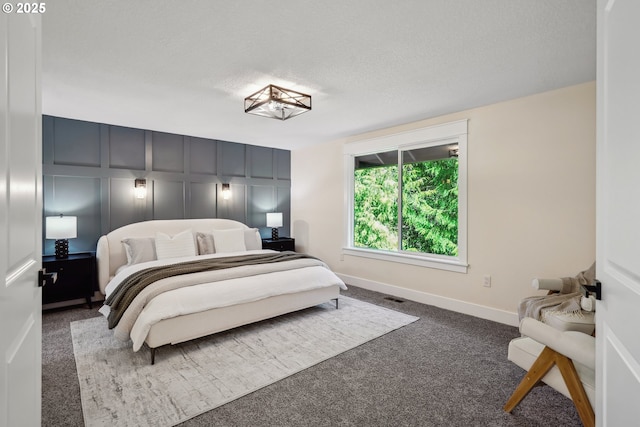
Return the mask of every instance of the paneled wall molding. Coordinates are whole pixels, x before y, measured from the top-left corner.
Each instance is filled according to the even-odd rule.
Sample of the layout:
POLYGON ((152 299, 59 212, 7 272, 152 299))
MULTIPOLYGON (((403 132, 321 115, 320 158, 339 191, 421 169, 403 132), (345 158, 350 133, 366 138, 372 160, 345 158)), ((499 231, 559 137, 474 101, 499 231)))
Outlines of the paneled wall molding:
MULTIPOLYGON (((271 234, 266 225, 266 212, 283 211, 285 216, 285 226, 280 231, 280 235, 289 235, 291 178, 290 151, 236 143, 49 116, 43 116, 43 179, 44 215, 62 214, 78 216, 78 238, 70 241, 70 251, 94 250, 99 236, 126 224, 153 219, 220 217, 238 220, 259 229, 265 237, 271 234), (147 185, 147 196, 143 199, 136 199, 133 194, 134 182, 136 178, 145 178, 147 185), (223 200, 221 193, 221 184, 230 184, 232 195, 229 200, 223 200)), ((53 242, 44 240, 44 253, 53 253, 53 242)))
POLYGON ((183 180, 187 178, 192 182, 229 183, 244 185, 273 185, 285 188, 290 188, 290 180, 269 178, 251 178, 231 176, 227 177, 222 177, 193 173, 189 174, 181 173, 150 171, 137 171, 120 169, 96 168, 77 166, 49 165, 43 164, 43 175, 62 176, 92 177, 113 178, 143 178, 149 180, 183 180))

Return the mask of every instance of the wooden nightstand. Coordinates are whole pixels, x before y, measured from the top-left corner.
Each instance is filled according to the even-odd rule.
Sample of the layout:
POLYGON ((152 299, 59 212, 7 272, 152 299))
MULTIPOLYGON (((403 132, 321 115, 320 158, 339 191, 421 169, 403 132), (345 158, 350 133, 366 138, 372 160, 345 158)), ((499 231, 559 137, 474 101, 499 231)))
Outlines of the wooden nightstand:
POLYGON ((281 237, 275 240, 273 239, 262 239, 262 249, 269 249, 279 251, 295 251, 295 239, 287 237, 281 237))
POLYGON ((59 259, 52 255, 46 255, 42 257, 42 267, 49 273, 57 273, 57 278, 55 283, 43 287, 42 296, 42 303, 46 304, 84 298, 89 306, 89 308, 92 308, 91 298, 94 293, 94 288, 96 280, 96 272, 95 255, 91 252, 81 253, 69 254, 68 258, 59 259))

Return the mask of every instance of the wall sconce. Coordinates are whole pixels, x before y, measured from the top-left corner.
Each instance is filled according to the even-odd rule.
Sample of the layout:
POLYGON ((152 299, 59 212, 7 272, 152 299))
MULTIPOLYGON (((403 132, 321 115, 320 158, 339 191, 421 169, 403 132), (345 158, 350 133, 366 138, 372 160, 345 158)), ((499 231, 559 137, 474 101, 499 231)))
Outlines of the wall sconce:
POLYGON ((134 190, 135 198, 138 199, 143 199, 145 198, 147 193, 146 184, 146 179, 135 179, 135 185, 134 190))
POLYGON ((280 211, 276 213, 266 213, 266 223, 267 227, 272 227, 272 240, 278 240, 278 227, 283 227, 283 215, 280 211))
POLYGON ((231 194, 230 185, 229 183, 223 183, 222 186, 222 198, 225 200, 227 200, 231 198, 231 194))
POLYGON ((46 230, 45 239, 56 239, 55 244, 55 256, 60 259, 68 257, 68 238, 77 238, 77 216, 72 216, 64 217, 61 213, 60 216, 50 217, 46 217, 46 230))

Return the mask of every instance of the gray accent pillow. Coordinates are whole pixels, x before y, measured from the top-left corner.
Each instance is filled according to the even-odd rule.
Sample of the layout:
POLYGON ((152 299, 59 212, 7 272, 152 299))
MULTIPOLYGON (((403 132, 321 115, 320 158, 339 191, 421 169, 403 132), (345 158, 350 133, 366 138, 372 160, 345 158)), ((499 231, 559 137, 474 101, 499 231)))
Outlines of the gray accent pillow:
POLYGON ((198 254, 201 255, 211 254, 215 253, 215 249, 213 235, 212 233, 197 232, 196 237, 198 250, 198 254))
POLYGON ((152 261, 157 259, 155 244, 155 239, 152 237, 147 237, 143 238, 127 238, 122 240, 123 245, 124 245, 127 258, 127 265, 131 265, 143 262, 152 261))

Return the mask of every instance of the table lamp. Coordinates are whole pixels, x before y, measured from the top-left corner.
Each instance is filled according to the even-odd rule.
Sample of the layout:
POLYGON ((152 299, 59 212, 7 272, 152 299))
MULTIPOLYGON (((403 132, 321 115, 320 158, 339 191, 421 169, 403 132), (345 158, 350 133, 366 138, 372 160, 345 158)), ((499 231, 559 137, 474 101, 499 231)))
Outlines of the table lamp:
POLYGON ((46 239, 56 239, 55 244, 55 256, 60 259, 68 257, 68 238, 77 238, 77 217, 73 216, 69 216, 65 217, 61 214, 60 216, 50 217, 46 217, 46 239))
POLYGON ((272 240, 278 240, 278 227, 283 227, 283 215, 280 211, 275 213, 267 213, 266 219, 266 223, 267 227, 272 227, 272 240))

